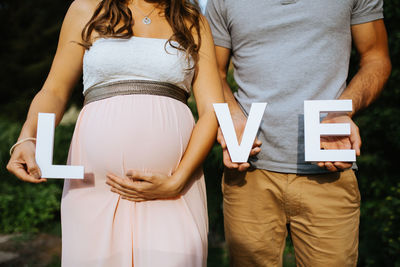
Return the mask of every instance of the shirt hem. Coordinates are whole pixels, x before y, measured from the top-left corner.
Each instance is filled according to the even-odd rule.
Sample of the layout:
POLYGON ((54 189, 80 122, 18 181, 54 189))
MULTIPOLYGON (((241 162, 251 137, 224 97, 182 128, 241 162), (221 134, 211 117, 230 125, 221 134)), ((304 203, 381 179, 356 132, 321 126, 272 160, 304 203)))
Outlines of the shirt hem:
MULTIPOLYGON (((266 170, 280 173, 295 174, 317 174, 332 173, 329 171, 321 168, 316 165, 309 163, 311 164, 275 164, 267 163, 257 164, 251 163, 252 168, 266 170)), ((353 165, 350 169, 357 170, 358 170, 356 163, 353 163, 353 165)))

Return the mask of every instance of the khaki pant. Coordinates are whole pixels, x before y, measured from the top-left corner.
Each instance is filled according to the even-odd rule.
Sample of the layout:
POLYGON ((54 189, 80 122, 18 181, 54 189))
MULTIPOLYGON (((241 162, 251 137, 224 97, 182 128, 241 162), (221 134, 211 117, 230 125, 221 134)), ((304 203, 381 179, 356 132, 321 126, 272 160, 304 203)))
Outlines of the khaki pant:
POLYGON ((229 171, 225 172, 222 184, 223 196, 225 233, 230 255, 231 266, 245 267, 272 266, 281 266, 287 231, 286 224, 290 225, 291 236, 294 246, 297 266, 324 267, 333 267, 356 266, 358 254, 358 236, 360 208, 360 194, 356 178, 352 170, 336 173, 308 175, 285 174, 256 169, 245 173, 240 173, 229 171))

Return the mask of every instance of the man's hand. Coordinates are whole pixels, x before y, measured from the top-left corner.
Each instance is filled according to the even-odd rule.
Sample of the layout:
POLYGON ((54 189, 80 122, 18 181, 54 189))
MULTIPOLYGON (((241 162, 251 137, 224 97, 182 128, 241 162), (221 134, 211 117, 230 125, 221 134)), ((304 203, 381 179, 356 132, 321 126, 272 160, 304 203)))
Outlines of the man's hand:
POLYGON ((160 199, 167 199, 176 198, 182 190, 182 186, 173 176, 157 173, 150 173, 131 170, 126 173, 126 177, 122 178, 112 174, 108 174, 106 183, 111 187, 111 191, 121 195, 123 199, 138 202, 160 199))
MULTIPOLYGON (((322 123, 350 123, 350 136, 329 136, 321 137, 321 148, 326 150, 331 149, 353 149, 356 151, 356 155, 359 156, 360 154, 361 140, 358 127, 348 115, 342 114, 330 114, 324 119, 323 119, 322 123)), ((318 166, 326 169, 333 172, 340 171, 350 168, 353 164, 350 162, 318 162, 318 166)))
MULTIPOLYGON (((223 161, 225 166, 230 169, 236 169, 242 172, 247 170, 250 166, 249 162, 239 163, 233 163, 230 157, 225 140, 222 133, 221 129, 219 127, 218 131, 217 140, 220 144, 222 148, 223 152, 223 161)), ((232 115, 232 119, 235 127, 236 135, 240 144, 242 137, 247 120, 243 113, 237 115, 232 115)), ((261 151, 260 147, 262 143, 256 138, 253 144, 253 146, 250 152, 250 156, 256 155, 261 151)))

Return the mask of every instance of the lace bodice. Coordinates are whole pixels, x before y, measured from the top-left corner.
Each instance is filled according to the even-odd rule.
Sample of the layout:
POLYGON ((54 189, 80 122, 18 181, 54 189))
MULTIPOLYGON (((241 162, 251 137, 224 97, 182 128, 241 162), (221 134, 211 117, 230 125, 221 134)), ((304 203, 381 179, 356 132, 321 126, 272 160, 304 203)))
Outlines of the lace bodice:
POLYGON ((85 52, 83 60, 83 77, 84 91, 92 87, 104 85, 111 82, 136 79, 141 80, 148 80, 168 82, 176 85, 189 92, 194 73, 194 69, 189 69, 189 64, 184 52, 178 50, 174 48, 168 43, 166 39, 146 38, 133 36, 129 39, 105 38, 97 39, 93 44, 90 49, 85 52))

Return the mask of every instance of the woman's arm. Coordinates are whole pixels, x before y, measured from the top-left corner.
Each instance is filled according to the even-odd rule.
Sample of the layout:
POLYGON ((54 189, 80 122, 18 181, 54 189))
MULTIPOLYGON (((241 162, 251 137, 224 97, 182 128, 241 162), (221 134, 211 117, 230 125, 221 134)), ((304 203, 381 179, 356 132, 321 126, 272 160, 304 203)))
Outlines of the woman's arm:
POLYGON ((175 197, 181 192, 194 173, 200 166, 205 159, 209 151, 215 142, 218 126, 212 103, 220 103, 224 101, 221 82, 218 72, 213 41, 210 29, 206 20, 202 18, 201 36, 202 40, 199 55, 199 59, 196 74, 193 83, 193 91, 196 100, 199 118, 194 128, 186 150, 180 163, 176 171, 169 178, 162 174, 146 173, 135 171, 129 171, 126 175, 132 179, 124 179, 109 174, 108 184, 112 186, 112 191, 120 194, 125 198, 135 201, 175 197))
MULTIPOLYGON (((81 36, 81 32, 87 22, 90 18, 95 6, 95 1, 87 0, 79 0, 72 3, 65 17, 61 30, 57 50, 48 76, 42 88, 35 96, 30 106, 26 121, 23 126, 18 140, 36 136, 38 112, 51 113, 56 113, 56 124, 59 123, 63 115, 69 97, 74 86, 81 75, 82 69, 82 60, 84 52, 84 48, 77 43, 82 41, 81 36)), ((11 156, 7 169, 21 180, 34 183, 44 182, 46 179, 41 178, 40 170, 35 161, 35 146, 33 142, 24 142, 16 146, 11 156)))

